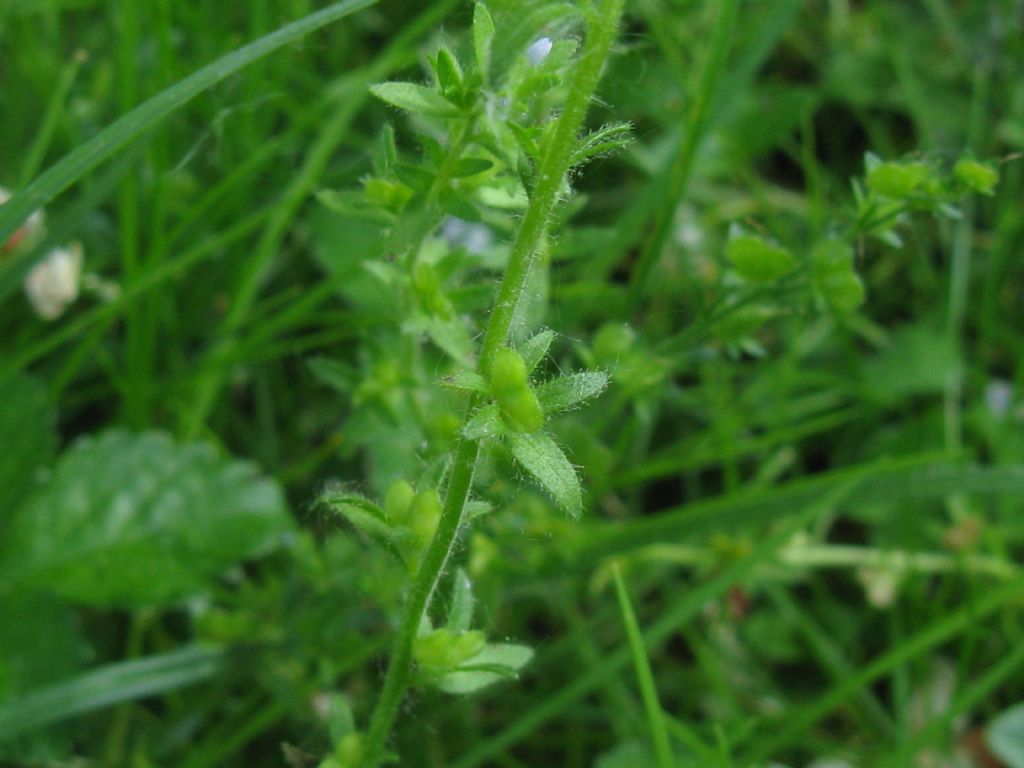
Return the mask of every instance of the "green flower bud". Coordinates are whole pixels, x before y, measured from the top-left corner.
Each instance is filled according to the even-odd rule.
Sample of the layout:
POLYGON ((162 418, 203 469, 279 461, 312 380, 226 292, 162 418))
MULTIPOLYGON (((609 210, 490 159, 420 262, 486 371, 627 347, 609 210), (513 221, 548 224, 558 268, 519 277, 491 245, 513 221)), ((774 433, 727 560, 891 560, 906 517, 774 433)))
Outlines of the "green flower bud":
POLYGON ((786 249, 771 243, 760 237, 752 235, 740 235, 730 239, 726 247, 726 255, 736 272, 745 280, 756 283, 767 282, 778 279, 793 269, 796 262, 794 256, 786 249))
POLYGON ((343 737, 338 743, 335 751, 335 755, 339 764, 344 768, 358 768, 363 765, 363 759, 364 747, 362 734, 355 732, 351 732, 343 737))
POLYGON ((885 162, 876 166, 868 172, 866 179, 867 186, 871 191, 889 198, 900 199, 910 197, 920 190, 929 180, 932 171, 927 164, 920 162, 899 163, 893 162, 885 162))
POLYGON ((989 196, 994 195, 994 189, 999 180, 998 171, 990 165, 967 158, 962 158, 954 165, 953 172, 954 178, 965 187, 974 192, 989 196))
POLYGON ((400 479, 393 482, 386 493, 384 506, 388 519, 396 523, 405 523, 411 502, 416 494, 411 485, 404 480, 400 479))
POLYGON ((533 432, 541 428, 544 422, 544 412, 533 390, 529 387, 525 363, 519 353, 512 349, 504 348, 497 352, 492 362, 490 381, 492 394, 505 422, 513 429, 523 432, 533 432))
POLYGON ((452 669, 475 656, 483 649, 486 643, 484 634, 479 631, 452 632, 445 627, 416 638, 413 650, 413 655, 416 662, 420 666, 444 669, 452 669))
POLYGON ((408 526, 416 535, 420 541, 424 544, 432 538, 435 532, 442 513, 442 505, 436 489, 427 489, 416 494, 409 505, 408 516, 408 526))
POLYGON ((498 350, 494 356, 491 367, 490 378, 491 389, 495 397, 518 390, 527 385, 527 373, 524 361, 517 351, 509 348, 503 348, 498 350))

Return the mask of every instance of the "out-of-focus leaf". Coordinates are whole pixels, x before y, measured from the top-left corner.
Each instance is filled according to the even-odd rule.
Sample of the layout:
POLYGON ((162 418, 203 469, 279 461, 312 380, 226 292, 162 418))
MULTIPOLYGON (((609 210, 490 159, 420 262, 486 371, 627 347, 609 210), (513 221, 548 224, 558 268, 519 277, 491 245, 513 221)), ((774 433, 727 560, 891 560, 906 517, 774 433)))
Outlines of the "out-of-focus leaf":
POLYGON ((8 580, 52 591, 72 600, 97 605, 132 607, 167 603, 202 592, 209 580, 242 559, 271 549, 291 527, 280 488, 273 482, 259 477, 253 464, 222 459, 205 443, 176 444, 165 434, 113 431, 83 440, 62 456, 50 481, 19 509, 0 548, 0 575, 8 580))

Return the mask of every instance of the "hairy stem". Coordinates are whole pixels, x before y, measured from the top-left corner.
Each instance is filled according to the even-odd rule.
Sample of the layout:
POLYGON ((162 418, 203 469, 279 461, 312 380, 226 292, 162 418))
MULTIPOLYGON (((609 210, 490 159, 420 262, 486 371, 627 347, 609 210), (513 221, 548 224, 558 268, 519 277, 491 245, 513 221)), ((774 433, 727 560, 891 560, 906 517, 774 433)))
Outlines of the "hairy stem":
MULTIPOLYGON (((497 350, 506 343, 513 318, 544 235, 570 162, 585 115, 613 41, 625 0, 605 0, 595 6, 590 19, 586 43, 573 74, 566 102, 537 170, 537 183, 524 218, 517 233, 495 305, 486 327, 478 365, 480 373, 486 373, 497 350)), ((410 590, 396 637, 384 683, 367 735, 363 764, 369 768, 378 766, 411 674, 413 644, 422 619, 451 550, 462 521, 464 506, 469 494, 479 451, 479 443, 460 436, 454 452, 441 519, 410 590)), ((466 418, 481 404, 480 396, 471 399, 466 418)))

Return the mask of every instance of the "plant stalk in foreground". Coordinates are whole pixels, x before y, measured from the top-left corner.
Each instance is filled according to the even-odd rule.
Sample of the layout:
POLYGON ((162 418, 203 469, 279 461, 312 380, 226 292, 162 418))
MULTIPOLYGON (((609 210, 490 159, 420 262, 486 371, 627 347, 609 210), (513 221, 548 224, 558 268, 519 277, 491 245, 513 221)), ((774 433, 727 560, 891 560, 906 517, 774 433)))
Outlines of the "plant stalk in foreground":
MULTIPOLYGON (((496 352, 506 344, 513 318, 558 198, 558 194, 570 164, 584 118, 612 44, 625 0, 605 0, 591 11, 585 44, 574 71, 565 105, 537 170, 537 182, 524 218, 515 238, 496 302, 485 329, 478 365, 479 371, 486 376, 496 352)), ((373 768, 379 765, 384 747, 409 682, 414 642, 422 619, 451 550, 462 521, 464 507, 469 494, 479 450, 479 441, 460 436, 454 451, 441 518, 411 587, 394 644, 381 694, 371 720, 364 748, 364 765, 373 768)), ((466 414, 471 414, 481 403, 481 396, 473 396, 466 414)))

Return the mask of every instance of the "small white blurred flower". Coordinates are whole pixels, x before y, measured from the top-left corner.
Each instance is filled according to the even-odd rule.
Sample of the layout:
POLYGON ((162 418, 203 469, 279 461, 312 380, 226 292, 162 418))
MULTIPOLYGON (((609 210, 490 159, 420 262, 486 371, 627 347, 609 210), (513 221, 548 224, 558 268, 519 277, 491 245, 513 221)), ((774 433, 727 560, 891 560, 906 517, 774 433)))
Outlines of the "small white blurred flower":
POLYGON ((862 567, 856 571, 857 578, 865 592, 866 598, 869 604, 876 608, 883 609, 891 607, 897 599, 902 581, 900 573, 893 568, 879 567, 862 567))
POLYGON ((1005 417, 1008 413, 1013 400, 1013 390, 1012 386, 1008 381, 1001 379, 994 379, 986 385, 985 394, 986 404, 990 413, 996 418, 1001 419, 1005 417))
POLYGON ((530 63, 534 66, 540 65, 548 55, 552 49, 553 43, 551 39, 547 37, 542 37, 533 42, 527 49, 525 54, 530 63))
POLYGON ((476 255, 484 254, 493 242, 493 236, 491 231, 486 225, 468 222, 458 218, 449 216, 445 220, 441 229, 442 238, 453 248, 463 247, 467 252, 476 255))
POLYGON ((27 275, 24 286, 26 294, 36 313, 43 319, 53 320, 59 317, 70 304, 74 302, 78 295, 83 261, 83 252, 81 244, 76 242, 67 247, 56 248, 50 251, 45 258, 35 265, 27 275))
MULTIPOLYGON (((21 245, 32 242, 36 237, 42 233, 44 225, 44 215, 42 210, 35 210, 28 218, 23 225, 16 230, 5 243, 0 243, 0 253, 7 250, 12 250, 21 245)), ((0 185, 0 207, 12 198, 12 193, 0 185)))

